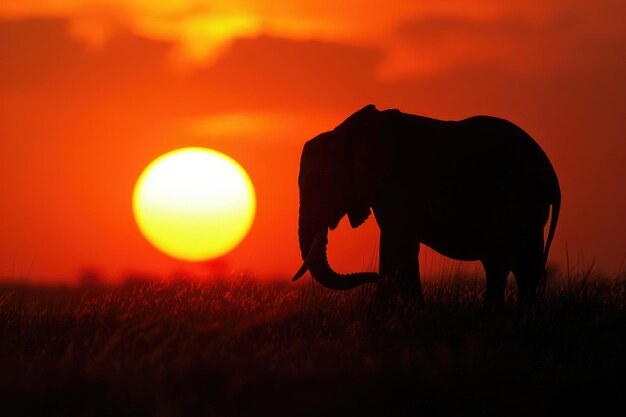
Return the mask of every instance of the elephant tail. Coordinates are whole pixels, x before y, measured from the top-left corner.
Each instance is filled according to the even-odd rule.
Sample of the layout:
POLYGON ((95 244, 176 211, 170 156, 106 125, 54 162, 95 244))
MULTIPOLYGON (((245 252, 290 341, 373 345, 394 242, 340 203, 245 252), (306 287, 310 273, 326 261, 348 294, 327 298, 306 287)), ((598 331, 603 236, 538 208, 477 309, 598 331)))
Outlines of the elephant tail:
POLYGON ((553 240, 557 224, 560 211, 561 201, 561 194, 560 187, 555 175, 555 185, 551 199, 550 203, 552 207, 551 212, 551 216, 549 229, 544 251, 544 267, 547 262, 550 248, 550 247, 553 240))

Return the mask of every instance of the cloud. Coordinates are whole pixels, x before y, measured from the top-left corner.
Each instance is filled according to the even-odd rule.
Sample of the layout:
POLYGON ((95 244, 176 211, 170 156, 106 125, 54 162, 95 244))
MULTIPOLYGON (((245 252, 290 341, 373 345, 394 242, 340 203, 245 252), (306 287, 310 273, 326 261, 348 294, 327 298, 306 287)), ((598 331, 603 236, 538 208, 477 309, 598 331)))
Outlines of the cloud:
POLYGON ((69 20, 69 33, 93 46, 100 46, 121 32, 126 31, 146 38, 170 42, 176 45, 178 57, 184 60, 213 61, 234 39, 268 35, 274 37, 302 40, 309 39, 378 45, 388 40, 396 23, 404 19, 413 19, 439 15, 456 16, 467 18, 487 18, 513 12, 536 16, 540 12, 525 4, 529 2, 501 2, 490 0, 469 3, 457 0, 408 2, 346 0, 339 3, 335 1, 247 0, 213 1, 191 0, 161 1, 131 0, 4 0, 0 5, 0 19, 59 18, 69 20))
MULTIPOLYGON (((223 92, 218 96, 221 102, 216 105, 230 107, 236 106, 264 108, 273 107, 302 109, 314 106, 324 106, 328 108, 336 108, 347 102, 353 102, 367 99, 374 87, 375 71, 381 60, 381 53, 376 49, 315 40, 301 41, 263 36, 257 38, 237 40, 232 45, 213 66, 196 72, 189 77, 190 93, 223 92)), ((206 106, 215 106, 213 102, 206 106)))
POLYGON ((5 90, 14 90, 63 89, 67 95, 77 91, 84 93, 99 91, 105 93, 110 86, 133 88, 148 84, 160 82, 159 78, 166 76, 164 70, 165 58, 170 47, 167 43, 145 39, 131 35, 114 40, 101 50, 92 51, 67 35, 67 21, 59 19, 35 19, 22 21, 0 21, 0 56, 5 64, 0 67, 0 83, 5 90))
POLYGON ((176 46, 176 56, 185 60, 212 62, 234 39, 257 37, 263 35, 301 40, 313 38, 330 41, 341 41, 360 39, 365 34, 375 34, 385 30, 401 10, 383 9, 376 13, 374 7, 350 0, 338 7, 335 3, 298 3, 283 1, 272 2, 259 0, 253 1, 237 1, 207 2, 192 0, 157 2, 138 0, 62 0, 51 2, 32 0, 15 1, 7 0, 0 3, 0 17, 12 19, 45 18, 61 18, 70 21, 69 30, 72 35, 94 46, 100 46, 121 32, 127 31, 146 38, 171 42, 176 46), (358 21, 354 22, 354 10, 358 10, 358 21))
POLYGON ((68 21, 68 31, 74 37, 97 49, 118 36, 134 35, 142 38, 166 42, 171 45, 170 63, 181 69, 213 65, 236 39, 254 39, 262 36, 303 41, 309 40, 366 46, 387 51, 387 61, 379 73, 388 78, 432 73, 449 67, 471 63, 486 63, 503 66, 508 70, 532 72, 556 70, 570 59, 578 37, 612 36, 624 41, 626 33, 621 17, 626 11, 626 4, 618 0, 595 2, 580 0, 554 0, 546 2, 483 0, 472 2, 461 0, 381 1, 346 0, 339 3, 335 1, 247 0, 215 1, 190 0, 154 1, 138 0, 4 0, 0 5, 0 19, 58 18, 68 21))
POLYGON ((236 111, 211 114, 183 120, 181 124, 181 131, 194 137, 206 138, 237 139, 249 140, 261 139, 266 141, 272 138, 280 140, 293 135, 293 133, 308 129, 312 126, 332 126, 332 118, 325 114, 311 114, 311 112, 295 112, 288 109, 268 111, 261 110, 253 111, 236 111))
POLYGON ((380 71, 384 78, 411 77, 436 73, 450 68, 481 65, 512 72, 544 74, 572 70, 588 63, 590 43, 602 43, 606 41, 602 36, 591 32, 581 19, 574 16, 566 15, 539 22, 533 22, 523 18, 508 16, 485 20, 474 20, 457 17, 444 16, 424 18, 405 22, 399 26, 395 43, 388 49, 386 63, 380 71))
POLYGON ((179 73, 168 66, 168 55, 173 43, 148 39, 128 33, 120 35, 95 51, 72 38, 67 32, 67 22, 59 19, 36 19, 16 21, 0 21, 0 58, 7 64, 0 67, 0 85, 5 93, 11 91, 37 95, 47 103, 54 101, 81 100, 86 103, 96 100, 100 103, 117 103, 122 106, 133 104, 140 109, 150 109, 175 115, 205 116, 212 113, 285 110, 309 109, 316 106, 332 109, 349 104, 359 105, 371 97, 375 88, 375 71, 381 60, 381 53, 378 49, 323 41, 282 39, 268 36, 236 40, 225 50, 211 67, 197 69, 191 72, 179 73))

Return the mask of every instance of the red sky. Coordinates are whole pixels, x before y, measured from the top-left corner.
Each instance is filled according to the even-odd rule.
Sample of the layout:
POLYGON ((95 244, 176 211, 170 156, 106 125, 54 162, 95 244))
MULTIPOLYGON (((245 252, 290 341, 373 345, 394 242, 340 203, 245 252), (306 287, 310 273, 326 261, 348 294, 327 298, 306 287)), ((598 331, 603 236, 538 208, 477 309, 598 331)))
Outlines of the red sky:
MULTIPOLYGON (((309 1, 185 1, 153 2, 141 0, 3 0, 0 9, 0 277, 36 281, 73 280, 83 269, 95 269, 113 280, 132 273, 166 276, 180 270, 203 275, 207 270, 248 271, 259 277, 289 277, 301 263, 297 242, 297 171, 303 142, 330 128, 367 103, 442 119, 458 119, 478 114, 496 115, 517 123, 536 139, 552 160, 561 182, 564 203, 550 261, 564 266, 566 244, 575 263, 580 255, 610 274, 626 266, 626 164, 626 28, 622 21, 626 8, 622 1, 439 1, 331 2, 309 1), (230 155, 248 171, 257 191, 258 212, 251 232, 239 247, 219 261, 198 265, 174 260, 154 249, 141 235, 132 217, 131 196, 135 182, 145 166, 162 153, 185 146, 205 146, 230 155)), ((346 223, 330 235, 330 260, 340 272, 376 267, 377 228, 371 219, 363 228, 352 231, 346 223)))

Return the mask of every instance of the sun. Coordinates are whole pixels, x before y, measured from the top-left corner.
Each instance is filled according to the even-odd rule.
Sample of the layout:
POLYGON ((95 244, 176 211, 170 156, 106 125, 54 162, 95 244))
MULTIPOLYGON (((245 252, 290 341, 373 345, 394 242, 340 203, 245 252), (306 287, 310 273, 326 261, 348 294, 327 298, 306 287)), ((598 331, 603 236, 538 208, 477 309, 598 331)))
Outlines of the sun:
POLYGON ((133 192, 133 212, 139 228, 148 241, 161 251, 175 258, 191 261, 201 261, 216 258, 225 254, 237 246, 250 230, 256 210, 256 200, 253 185, 245 170, 229 156, 208 148, 188 147, 169 152, 152 161, 140 175, 133 192))

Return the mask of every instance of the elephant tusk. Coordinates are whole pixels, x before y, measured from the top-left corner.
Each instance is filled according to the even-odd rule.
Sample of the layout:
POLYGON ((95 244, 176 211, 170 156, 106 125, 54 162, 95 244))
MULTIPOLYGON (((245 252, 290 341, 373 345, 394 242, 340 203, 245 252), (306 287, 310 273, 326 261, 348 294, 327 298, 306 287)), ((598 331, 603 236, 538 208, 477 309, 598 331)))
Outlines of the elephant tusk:
POLYGON ((306 272, 308 270, 308 266, 306 262, 305 261, 297 272, 292 279, 292 281, 296 281, 302 277, 306 272))
POLYGON ((302 277, 306 272, 309 268, 310 262, 317 257, 320 250, 324 245, 325 234, 325 230, 321 230, 316 233, 314 237, 310 248, 306 256, 302 265, 292 279, 292 281, 296 281, 302 277))

